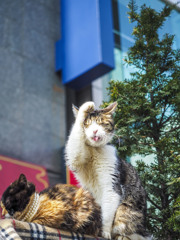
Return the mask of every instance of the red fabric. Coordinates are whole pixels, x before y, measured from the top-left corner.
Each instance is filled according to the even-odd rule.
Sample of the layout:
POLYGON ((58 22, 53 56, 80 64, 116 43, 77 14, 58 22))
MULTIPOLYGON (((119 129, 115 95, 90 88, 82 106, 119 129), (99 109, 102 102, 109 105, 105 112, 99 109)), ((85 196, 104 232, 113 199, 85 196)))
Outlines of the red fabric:
POLYGON ((34 164, 14 159, 8 157, 0 156, 0 198, 8 186, 17 179, 18 179, 20 174, 22 173, 26 176, 28 180, 33 182, 36 186, 37 191, 40 191, 49 186, 49 183, 46 170, 44 167, 34 164))
POLYGON ((70 181, 69 183, 71 184, 79 187, 81 185, 79 183, 72 172, 70 170, 69 172, 70 178, 69 182, 70 181))
POLYGON ((61 240, 61 234, 59 230, 57 229, 59 236, 59 240, 61 240))
POLYGON ((67 183, 70 184, 74 185, 78 187, 80 187, 80 184, 77 180, 75 176, 72 171, 68 170, 70 169, 68 167, 66 170, 67 175, 66 173, 67 179, 67 183))

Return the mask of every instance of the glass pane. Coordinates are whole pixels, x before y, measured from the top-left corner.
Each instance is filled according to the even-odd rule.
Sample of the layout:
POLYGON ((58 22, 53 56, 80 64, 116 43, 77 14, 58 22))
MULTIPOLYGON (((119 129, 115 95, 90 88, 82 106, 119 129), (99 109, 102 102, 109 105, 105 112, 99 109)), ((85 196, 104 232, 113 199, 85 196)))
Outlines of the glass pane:
MULTIPOLYGON (((134 44, 134 40, 132 34, 133 28, 137 23, 130 23, 127 12, 129 11, 128 6, 128 0, 112 0, 114 25, 115 53, 115 57, 116 69, 112 71, 109 75, 110 79, 122 80, 131 77, 129 73, 135 70, 125 65, 123 61, 124 58, 127 54, 128 49, 134 44), (119 49, 119 55, 117 50, 117 49, 119 49)), ((161 37, 166 33, 169 33, 175 35, 174 47, 175 49, 180 48, 180 32, 179 28, 180 18, 180 13, 174 10, 169 18, 168 18, 163 27, 159 32, 161 37)), ((136 4, 138 7, 139 11, 141 7, 144 3, 147 6, 159 11, 164 7, 165 3, 159 0, 136 0, 136 4)))
MULTIPOLYGON (((122 81, 126 78, 130 78, 130 72, 132 72, 136 69, 131 68, 125 64, 123 60, 126 55, 127 57, 127 52, 129 48, 134 44, 134 40, 132 34, 133 28, 137 23, 130 23, 127 12, 129 11, 127 6, 129 1, 127 0, 112 0, 113 19, 114 25, 114 34, 115 46, 114 50, 115 64, 115 69, 101 78, 103 87, 103 100, 108 98, 106 89, 108 85, 108 81, 112 79, 122 81)), ((162 36, 166 33, 169 33, 175 35, 174 47, 175 49, 180 48, 180 26, 179 28, 180 22, 180 14, 177 10, 173 10, 170 17, 168 18, 163 27, 160 31, 160 36, 162 36)), ((159 0, 135 0, 139 10, 142 5, 145 4, 159 11, 164 7, 165 3, 159 0)))

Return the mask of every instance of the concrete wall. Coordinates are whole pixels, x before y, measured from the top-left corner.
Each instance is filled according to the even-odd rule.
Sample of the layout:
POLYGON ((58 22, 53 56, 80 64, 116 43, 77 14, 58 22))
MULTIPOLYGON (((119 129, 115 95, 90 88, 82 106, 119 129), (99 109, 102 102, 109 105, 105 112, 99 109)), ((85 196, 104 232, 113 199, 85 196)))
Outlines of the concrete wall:
POLYGON ((47 168, 50 182, 52 184, 61 181, 61 148, 65 142, 65 93, 59 77, 54 71, 54 44, 60 37, 60 33, 59 0, 1 0, 0 3, 0 155, 12 157, 25 161, 43 165, 47 168))

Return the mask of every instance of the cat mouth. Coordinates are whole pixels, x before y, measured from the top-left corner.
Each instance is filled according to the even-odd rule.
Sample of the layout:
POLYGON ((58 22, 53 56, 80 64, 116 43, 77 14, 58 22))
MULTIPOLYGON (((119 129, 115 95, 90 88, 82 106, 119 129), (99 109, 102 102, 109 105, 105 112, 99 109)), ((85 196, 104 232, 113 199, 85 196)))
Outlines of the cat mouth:
POLYGON ((97 142, 101 140, 101 138, 97 136, 95 136, 91 138, 96 142, 97 142))

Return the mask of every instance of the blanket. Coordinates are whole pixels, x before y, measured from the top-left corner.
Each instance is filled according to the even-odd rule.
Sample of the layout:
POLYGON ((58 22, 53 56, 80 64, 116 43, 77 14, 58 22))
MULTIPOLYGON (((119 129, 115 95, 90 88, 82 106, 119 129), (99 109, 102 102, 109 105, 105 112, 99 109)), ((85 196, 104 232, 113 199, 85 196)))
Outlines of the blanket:
POLYGON ((60 230, 58 229, 50 228, 39 224, 24 222, 12 219, 2 219, 4 220, 0 220, 0 240, 51 240, 66 240, 70 239, 77 240, 75 239, 82 240, 93 240, 94 238, 90 236, 85 235, 85 236, 60 230))

